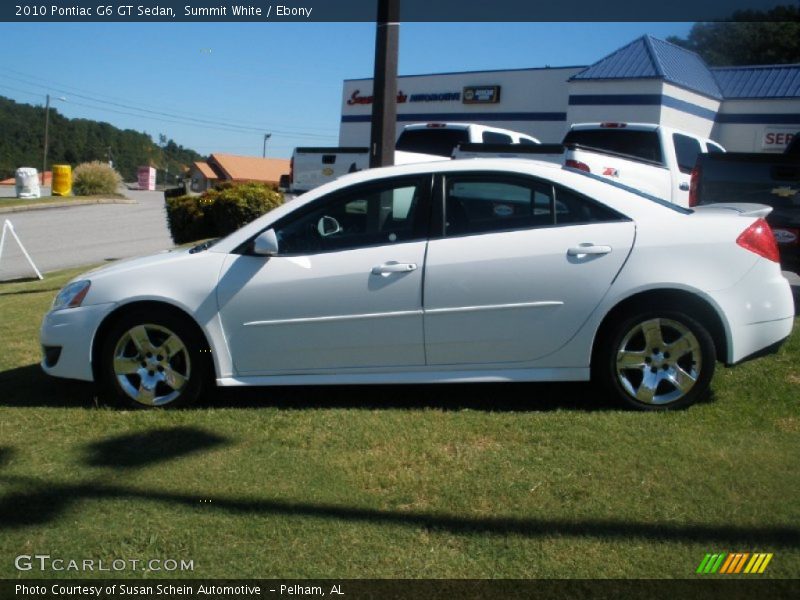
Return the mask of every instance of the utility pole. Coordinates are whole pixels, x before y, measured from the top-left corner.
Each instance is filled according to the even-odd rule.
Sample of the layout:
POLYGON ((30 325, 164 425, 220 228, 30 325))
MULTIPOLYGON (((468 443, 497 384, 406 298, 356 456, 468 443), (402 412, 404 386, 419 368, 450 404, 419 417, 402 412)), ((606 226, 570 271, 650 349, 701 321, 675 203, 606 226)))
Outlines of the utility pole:
POLYGON ((378 9, 373 86, 373 96, 370 150, 370 167, 388 166, 394 164, 397 109, 397 79, 399 36, 399 0, 378 0, 378 9))
MULTIPOLYGON (((44 186, 45 180, 45 173, 47 164, 47 160, 49 136, 49 117, 51 96, 47 93, 46 97, 45 120, 44 142, 43 155, 43 165, 41 177, 42 181, 42 186, 44 186)), ((66 97, 57 97, 56 100, 66 101, 66 97)))
POLYGON ((266 159, 266 150, 267 142, 271 137, 272 133, 265 133, 264 135, 263 148, 262 157, 266 159))

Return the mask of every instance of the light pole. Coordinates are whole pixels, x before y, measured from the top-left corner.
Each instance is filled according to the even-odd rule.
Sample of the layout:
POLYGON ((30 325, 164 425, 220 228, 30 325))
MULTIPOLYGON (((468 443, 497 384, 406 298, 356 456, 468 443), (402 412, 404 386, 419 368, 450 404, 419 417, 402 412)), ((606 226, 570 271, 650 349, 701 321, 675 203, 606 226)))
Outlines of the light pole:
MULTIPOLYGON (((46 97, 45 124, 43 159, 43 166, 41 178, 43 187, 45 183, 45 175, 47 162, 49 123, 49 116, 51 95, 47 94, 46 97)), ((66 101, 66 97, 56 97, 55 99, 66 101)))
POLYGON ((270 139, 272 134, 270 133, 265 133, 264 136, 263 148, 262 157, 265 158, 266 156, 266 148, 268 139, 270 139))

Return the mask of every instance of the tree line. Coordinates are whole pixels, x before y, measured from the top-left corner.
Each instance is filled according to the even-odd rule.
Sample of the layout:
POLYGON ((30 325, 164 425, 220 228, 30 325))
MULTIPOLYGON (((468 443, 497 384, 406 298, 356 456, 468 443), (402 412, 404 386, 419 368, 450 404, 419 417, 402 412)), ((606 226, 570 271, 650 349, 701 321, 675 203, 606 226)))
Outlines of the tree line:
MULTIPOLYGON (((170 181, 192 163, 203 158, 199 153, 178 144, 162 135, 159 136, 160 145, 155 143, 149 134, 128 129, 122 130, 107 123, 84 119, 67 119, 51 106, 48 136, 48 170, 54 164, 69 164, 74 167, 83 162, 98 160, 106 162, 110 159, 125 181, 135 181, 138 166, 153 166, 170 174, 170 181)), ((16 102, 0 95, 0 179, 11 178, 18 167, 29 167, 42 168, 45 119, 45 108, 16 102)), ((164 177, 163 173, 159 173, 159 183, 164 177)))

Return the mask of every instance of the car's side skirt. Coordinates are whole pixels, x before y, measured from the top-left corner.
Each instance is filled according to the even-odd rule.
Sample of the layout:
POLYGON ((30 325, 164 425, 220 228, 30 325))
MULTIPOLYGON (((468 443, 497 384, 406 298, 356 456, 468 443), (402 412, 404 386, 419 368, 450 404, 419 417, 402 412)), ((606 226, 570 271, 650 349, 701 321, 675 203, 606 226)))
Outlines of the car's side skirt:
POLYGON ((544 382, 567 381, 586 381, 590 379, 590 368, 543 368, 484 370, 431 370, 384 372, 351 372, 243 377, 224 377, 216 380, 218 386, 228 387, 243 386, 292 385, 322 385, 401 384, 466 383, 473 382, 544 382))

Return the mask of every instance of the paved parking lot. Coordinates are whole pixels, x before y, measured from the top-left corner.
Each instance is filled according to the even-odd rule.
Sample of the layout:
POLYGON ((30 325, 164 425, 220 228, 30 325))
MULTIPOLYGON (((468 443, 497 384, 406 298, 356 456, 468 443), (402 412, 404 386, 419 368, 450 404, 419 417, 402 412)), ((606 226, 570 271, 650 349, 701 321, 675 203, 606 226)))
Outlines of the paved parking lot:
MULTIPOLYGON (((40 271, 44 272, 116 259, 148 254, 171 248, 173 244, 167 229, 163 192, 125 191, 126 196, 136 201, 136 204, 92 205, 11 213, 0 215, 0 225, 7 217, 13 224, 15 230, 40 271)), ((35 275, 14 240, 6 239, 0 266, 0 281, 35 275)))

